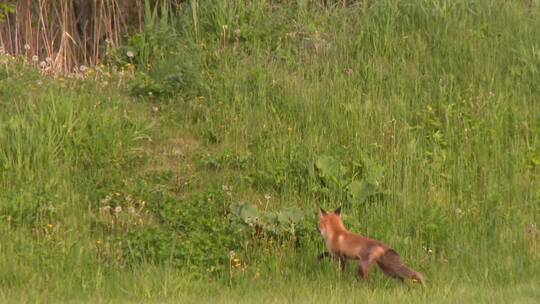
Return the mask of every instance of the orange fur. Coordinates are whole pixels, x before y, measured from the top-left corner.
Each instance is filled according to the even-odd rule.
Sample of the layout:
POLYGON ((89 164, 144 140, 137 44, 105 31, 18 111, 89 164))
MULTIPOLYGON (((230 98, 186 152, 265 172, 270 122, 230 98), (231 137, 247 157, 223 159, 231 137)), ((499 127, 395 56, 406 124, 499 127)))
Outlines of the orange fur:
POLYGON ((379 241, 368 238, 351 232, 346 229, 342 221, 340 213, 341 208, 337 208, 333 213, 328 213, 321 208, 318 228, 326 243, 328 251, 323 253, 318 256, 319 261, 325 257, 330 257, 339 260, 342 269, 345 269, 346 261, 349 259, 355 260, 358 265, 358 273, 362 278, 367 279, 370 270, 375 262, 386 275, 403 281, 407 277, 425 285, 423 276, 401 263, 399 256, 393 249, 379 241))

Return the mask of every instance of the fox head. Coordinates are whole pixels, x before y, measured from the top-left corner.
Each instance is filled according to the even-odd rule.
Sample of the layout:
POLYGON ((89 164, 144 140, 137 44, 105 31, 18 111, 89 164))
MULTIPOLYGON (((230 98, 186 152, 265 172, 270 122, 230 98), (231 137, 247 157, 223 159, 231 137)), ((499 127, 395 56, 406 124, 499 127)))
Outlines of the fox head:
POLYGON ((322 236, 327 239, 339 229, 345 229, 341 217, 341 207, 339 207, 332 212, 326 212, 324 209, 320 208, 319 219, 318 229, 322 236))

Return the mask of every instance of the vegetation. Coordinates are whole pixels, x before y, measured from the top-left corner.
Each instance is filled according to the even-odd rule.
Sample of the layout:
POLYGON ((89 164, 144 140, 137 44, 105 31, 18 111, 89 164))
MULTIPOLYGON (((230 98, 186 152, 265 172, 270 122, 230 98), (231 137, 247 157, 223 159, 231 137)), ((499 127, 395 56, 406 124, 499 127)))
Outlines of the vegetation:
POLYGON ((316 1, 187 1, 174 11, 167 4, 146 11, 145 29, 111 52, 106 65, 85 68, 63 76, 48 76, 45 69, 52 64, 0 53, 0 302, 69 301, 108 302, 359 302, 446 302, 533 303, 540 295, 540 137, 540 44, 540 4, 536 1, 357 1, 346 6, 316 1), (335 263, 314 260, 325 246, 316 229, 318 206, 332 209, 342 204, 345 222, 351 230, 383 240, 397 250, 406 263, 426 276, 428 288, 391 281, 375 269, 368 283, 357 280, 352 266, 343 275, 335 263))

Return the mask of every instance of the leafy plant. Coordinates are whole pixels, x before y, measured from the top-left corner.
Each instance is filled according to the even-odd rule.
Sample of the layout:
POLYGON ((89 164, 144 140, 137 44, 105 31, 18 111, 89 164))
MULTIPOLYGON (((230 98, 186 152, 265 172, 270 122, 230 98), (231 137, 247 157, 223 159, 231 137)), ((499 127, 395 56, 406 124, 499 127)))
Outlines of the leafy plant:
POLYGON ((313 189, 318 192, 328 192, 329 188, 336 188, 338 192, 343 192, 350 203, 363 203, 368 199, 378 195, 383 195, 388 193, 381 189, 380 185, 384 168, 365 156, 360 162, 352 162, 347 166, 337 159, 331 156, 324 155, 317 158, 314 164, 316 174, 321 184, 321 188, 313 189))

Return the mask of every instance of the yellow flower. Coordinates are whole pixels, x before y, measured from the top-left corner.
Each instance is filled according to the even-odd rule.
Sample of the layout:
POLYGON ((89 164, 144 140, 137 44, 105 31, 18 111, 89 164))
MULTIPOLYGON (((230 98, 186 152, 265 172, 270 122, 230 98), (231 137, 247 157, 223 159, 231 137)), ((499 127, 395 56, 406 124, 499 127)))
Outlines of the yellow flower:
POLYGON ((53 225, 49 223, 48 225, 47 223, 47 228, 50 229, 54 228, 53 227, 53 225))

